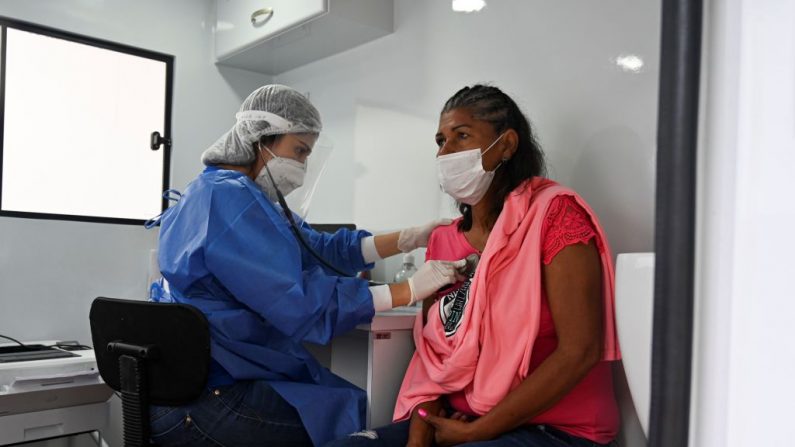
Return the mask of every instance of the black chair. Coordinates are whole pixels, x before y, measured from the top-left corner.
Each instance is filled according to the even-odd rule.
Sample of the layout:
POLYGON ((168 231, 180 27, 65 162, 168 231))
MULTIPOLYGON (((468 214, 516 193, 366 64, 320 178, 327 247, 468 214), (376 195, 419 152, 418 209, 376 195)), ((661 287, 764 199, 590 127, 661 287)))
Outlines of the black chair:
POLYGON ((124 447, 151 446, 150 439, 149 405, 180 406, 188 403, 199 397, 206 386, 210 355, 210 340, 207 320, 203 313, 190 305, 158 303, 97 297, 92 304, 90 312, 91 333, 99 372, 104 381, 112 388, 121 393, 124 431, 124 447))

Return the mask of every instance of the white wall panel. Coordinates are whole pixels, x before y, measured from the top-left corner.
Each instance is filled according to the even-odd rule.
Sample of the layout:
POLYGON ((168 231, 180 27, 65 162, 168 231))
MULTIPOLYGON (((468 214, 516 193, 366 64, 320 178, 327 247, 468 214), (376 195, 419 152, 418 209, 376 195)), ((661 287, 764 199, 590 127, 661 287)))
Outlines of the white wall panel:
POLYGON ((795 294, 793 290, 795 239, 788 235, 787 223, 795 221, 795 104, 795 3, 775 0, 736 0, 709 2, 705 14, 708 32, 705 42, 705 59, 709 68, 703 82, 706 97, 700 153, 699 237, 697 271, 695 360, 691 436, 692 447, 772 445, 792 445, 790 427, 795 389, 791 384, 795 373, 795 346, 792 342, 792 316, 795 312, 795 294))
POLYGON ((419 223, 450 211, 439 195, 433 168, 434 138, 440 110, 445 100, 461 87, 478 82, 492 83, 511 95, 530 118, 546 152, 551 176, 579 191, 594 206, 606 228, 615 252, 652 251, 653 239, 654 176, 659 39, 659 1, 639 2, 624 0, 559 2, 516 0, 491 1, 480 13, 453 13, 450 1, 395 1, 395 33, 339 55, 333 56, 277 76, 276 81, 307 91, 323 115, 325 132, 335 141, 335 150, 308 217, 319 222, 350 221, 375 224, 374 230, 394 228, 407 222, 419 223), (391 153, 381 161, 372 154, 391 153), (405 189, 398 179, 415 184, 405 189), (368 220, 366 215, 379 216, 377 221, 368 220), (367 108, 374 110, 368 117, 363 114, 367 108))
MULTIPOLYGON (((24 340, 37 339, 77 339, 90 344, 88 313, 91 301, 98 295, 125 298, 145 298, 149 250, 156 247, 157 231, 135 226, 23 219, 3 217, 0 221, 0 333, 24 340)), ((173 148, 171 178, 173 187, 181 189, 202 169, 199 159, 201 152, 234 123, 234 114, 244 98, 257 87, 270 81, 263 75, 239 70, 215 67, 213 61, 211 25, 214 21, 214 6, 210 0, 168 0, 105 1, 83 0, 3 0, 0 4, 0 15, 168 54, 175 55, 175 68, 172 125, 173 148)), ((120 412, 114 407, 113 420, 114 429, 108 434, 115 445, 120 445, 120 412)), ((38 137, 42 145, 57 143, 57 135, 50 135, 45 125, 38 137)))
MULTIPOLYGON (((532 121, 546 153, 551 177, 578 190, 596 210, 607 232, 614 253, 653 251, 656 118, 658 79, 660 1, 607 0, 601 1, 492 0, 480 13, 454 13, 448 0, 417 1, 395 0, 395 34, 277 76, 276 81, 308 92, 323 116, 325 133, 335 142, 335 150, 313 201, 309 216, 315 222, 353 222, 379 232, 454 214, 450 199, 438 192, 433 158, 436 151, 434 138, 442 105, 458 88, 478 82, 494 83, 514 98, 532 121)), ((629 447, 643 445, 643 437, 637 417, 627 417, 624 421, 629 447)), ((377 264, 373 277, 387 281, 400 267, 399 256, 377 264)), ((626 414, 633 413, 623 376, 616 381, 626 414)))
MULTIPOLYGON (((156 246, 157 231, 132 226, 23 219, 3 217, 0 221, 0 333, 21 339, 76 339, 89 342, 88 310, 92 299, 98 295, 132 298, 145 296, 149 250, 156 246)), ((213 63, 211 24, 214 19, 214 5, 209 0, 199 2, 192 0, 170 1, 147 0, 133 2, 64 0, 4 0, 0 5, 0 15, 176 56, 172 124, 173 153, 172 158, 172 185, 181 190, 202 168, 199 159, 201 152, 234 123, 234 114, 245 96, 257 87, 270 81, 266 76, 239 70, 216 67, 213 63)), ((43 144, 57 144, 58 136, 49 134, 45 120, 37 139, 43 144)), ((132 169, 128 166, 114 166, 107 169, 132 169)), ((106 144, 113 144, 112 136, 108 136, 106 144)))

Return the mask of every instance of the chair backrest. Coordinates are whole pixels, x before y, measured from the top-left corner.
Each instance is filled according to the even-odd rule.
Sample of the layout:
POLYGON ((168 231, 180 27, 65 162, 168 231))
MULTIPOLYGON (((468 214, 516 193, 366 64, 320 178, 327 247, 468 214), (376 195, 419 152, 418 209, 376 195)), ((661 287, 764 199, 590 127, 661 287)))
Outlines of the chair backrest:
POLYGON ((124 447, 149 446, 149 405, 181 406, 199 397, 206 385, 210 358, 210 340, 207 319, 199 310, 189 305, 114 299, 99 297, 93 301, 90 312, 90 322, 94 349, 99 372, 105 382, 115 390, 121 392, 124 426, 124 447))
MULTIPOLYGON (((651 386, 652 329, 654 301, 654 253, 624 253, 618 255, 616 265, 615 292, 616 321, 620 346, 622 353, 622 363, 630 396, 644 435, 648 437, 651 386)), ((627 415, 622 415, 622 420, 628 420, 627 415)))

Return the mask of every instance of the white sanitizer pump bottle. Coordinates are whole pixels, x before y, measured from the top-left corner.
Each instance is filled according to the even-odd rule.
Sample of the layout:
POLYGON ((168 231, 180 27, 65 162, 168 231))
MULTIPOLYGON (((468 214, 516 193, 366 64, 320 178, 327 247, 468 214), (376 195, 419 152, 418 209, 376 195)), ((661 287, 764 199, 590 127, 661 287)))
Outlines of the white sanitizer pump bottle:
POLYGON ((414 263, 415 259, 412 254, 405 254, 403 258, 403 264, 401 270, 396 273, 394 277, 394 282, 401 282, 405 281, 414 274, 417 270, 414 263))

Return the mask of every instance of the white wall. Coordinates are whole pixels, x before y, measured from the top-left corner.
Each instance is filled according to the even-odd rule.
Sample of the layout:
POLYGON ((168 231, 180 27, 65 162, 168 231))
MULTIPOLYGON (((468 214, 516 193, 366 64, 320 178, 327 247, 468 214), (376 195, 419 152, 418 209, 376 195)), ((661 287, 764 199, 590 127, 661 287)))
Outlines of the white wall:
POLYGON ((395 33, 341 54, 330 57, 275 77, 276 81, 310 92, 311 100, 321 110, 327 135, 335 142, 335 152, 310 209, 309 220, 316 222, 352 221, 369 229, 380 230, 419 223, 450 211, 438 190, 433 163, 435 152, 434 135, 443 102, 463 85, 488 81, 508 92, 531 118, 547 154, 551 176, 577 189, 599 213, 615 252, 653 250, 654 171, 660 3, 625 0, 551 2, 544 0, 492 0, 481 13, 465 14, 452 12, 449 0, 418 1, 395 0, 395 33), (638 74, 621 70, 616 63, 617 56, 637 55, 646 63, 638 74))
POLYGON ((775 0, 733 0, 708 2, 705 14, 708 31, 705 40, 705 101, 700 151, 696 312, 695 362, 690 445, 702 447, 722 446, 792 445, 791 427, 795 394, 795 346, 792 342, 792 317, 795 313, 795 303, 792 280, 795 275, 795 239, 789 235, 789 224, 795 220, 795 111, 795 3, 775 0))
MULTIPOLYGON (((307 216, 311 222, 350 222, 375 231, 400 228, 452 213, 450 201, 438 192, 434 164, 435 151, 434 136, 442 103, 461 87, 478 82, 491 82, 511 95, 530 118, 546 152, 551 177, 578 190, 595 209, 605 227, 614 253, 653 251, 655 161, 660 1, 606 0, 602 1, 492 0, 482 12, 470 15, 452 12, 449 0, 395 0, 395 33, 342 54, 336 55, 275 77, 276 81, 308 92, 324 118, 325 134, 335 142, 335 151, 307 216), (635 54, 645 63, 638 73, 621 69, 615 59, 635 54)), ((624 422, 627 446, 644 445, 638 418, 627 417, 624 422)), ((397 258, 378 264, 373 277, 382 280, 390 279, 400 266, 397 258)), ((633 414, 624 377, 619 372, 616 383, 624 415, 633 414)))
MULTIPOLYGON (((134 226, 8 218, 0 218, 0 333, 22 339, 77 339, 89 343, 88 310, 92 299, 100 295, 131 298, 145 297, 149 250, 156 246, 157 232, 134 226)), ((212 61, 212 34, 208 26, 214 19, 214 8, 211 1, 182 0, 178 1, 3 0, 0 4, 0 15, 169 54, 175 55, 172 127, 173 132, 172 185, 181 189, 201 168, 199 154, 233 123, 235 111, 247 93, 270 80, 267 76, 228 68, 216 68, 212 61)), ((57 140, 57 135, 48 136, 44 126, 41 141, 57 140)))
MULTIPOLYGON (((441 104, 461 86, 488 81, 510 93, 532 120, 548 157, 551 176, 577 189, 595 208, 606 228, 615 253, 653 250, 654 168, 659 31, 659 1, 616 0, 553 2, 542 0, 492 0, 483 12, 468 15, 451 12, 449 0, 395 0, 395 34, 278 76, 274 80, 308 92, 324 117, 325 134, 333 140, 336 148, 308 216, 311 222, 353 222, 377 231, 421 222, 451 212, 433 179, 434 134, 441 104), (637 74, 616 65, 618 56, 637 55, 646 63, 637 74), (386 151, 394 152, 388 165, 382 162, 386 151)), ((234 111, 249 92, 269 79, 262 75, 212 65, 212 1, 185 0, 0 0, 0 14, 161 52, 176 55, 173 133, 172 185, 180 189, 200 170, 199 153, 232 124, 234 111)), ((156 245, 156 234, 137 227, 0 218, 0 333, 23 338, 88 338, 87 312, 93 296, 139 297, 144 294, 148 251, 156 245)))
MULTIPOLYGON (((172 127, 173 148, 172 167, 172 186, 182 189, 201 169, 199 154, 234 122, 234 114, 245 96, 259 86, 271 82, 267 76, 213 65, 211 25, 214 21, 214 6, 210 0, 134 0, 1 0, 0 15, 169 54, 175 55, 172 127)), ((133 226, 7 218, 0 218, 0 333, 21 339, 76 339, 90 344, 88 313, 92 299, 100 295, 125 298, 145 298, 149 250, 156 246, 157 231, 133 226)), ((114 445, 120 445, 118 408, 114 407, 112 423, 114 430, 106 434, 114 445)), ((57 140, 57 135, 47 135, 46 126, 42 130, 41 141, 57 140)))
MULTIPOLYGON (((626 0, 556 2, 520 0, 493 2, 478 14, 453 13, 449 1, 422 2, 395 0, 395 34, 278 76, 275 80, 308 92, 323 115, 326 133, 337 147, 310 209, 311 222, 350 222, 376 230, 401 227, 450 213, 449 204, 436 188, 433 169, 434 137, 440 105, 459 87, 476 82, 492 82, 512 95, 531 118, 547 154, 551 176, 579 190, 599 213, 615 252, 652 250, 654 153, 659 21, 659 4, 626 0), (617 56, 637 55, 646 63, 638 74, 621 69, 616 63, 617 56), (394 152, 389 164, 376 161, 394 152)), ((199 170, 198 154, 232 123, 234 111, 246 94, 269 79, 262 75, 212 65, 212 1, 182 1, 2 0, 0 14, 175 55, 174 146, 172 185, 181 189, 199 170)), ((0 233, 0 326, 5 332, 22 337, 86 338, 88 327, 81 322, 93 295, 140 296, 144 291, 148 250, 155 245, 156 234, 136 227, 1 218, 0 233), (48 318, 46 326, 34 323, 48 309, 57 309, 61 318, 48 318)))

